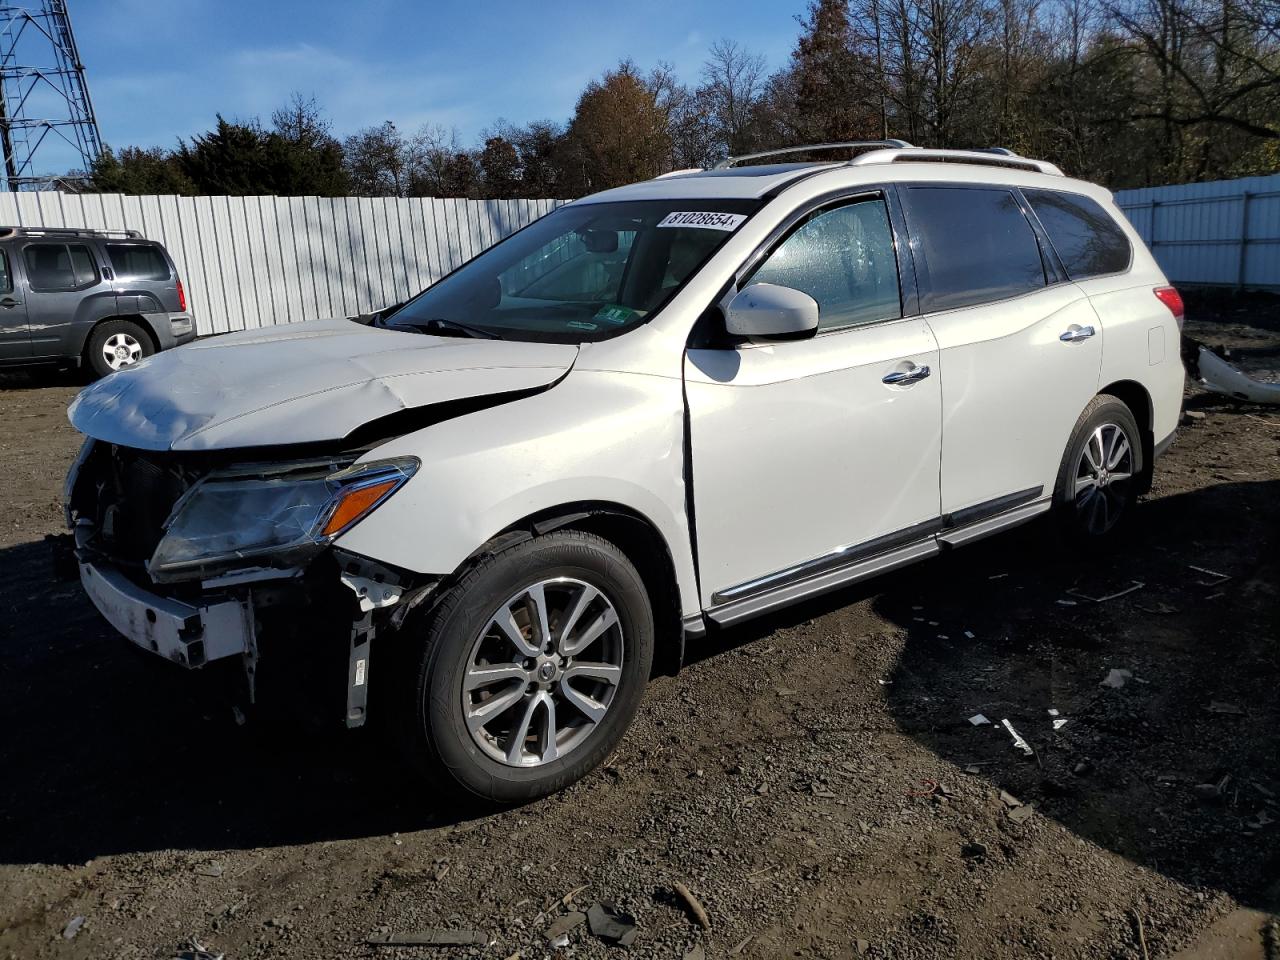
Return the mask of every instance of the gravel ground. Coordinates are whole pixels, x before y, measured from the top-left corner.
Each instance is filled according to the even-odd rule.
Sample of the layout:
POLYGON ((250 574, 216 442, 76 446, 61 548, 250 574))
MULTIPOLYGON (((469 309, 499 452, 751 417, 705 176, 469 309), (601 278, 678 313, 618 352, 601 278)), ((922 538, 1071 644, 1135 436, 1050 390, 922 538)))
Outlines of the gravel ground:
MULTIPOLYGON (((1040 525, 1027 528, 699 643, 681 675, 654 679, 636 724, 606 767, 560 795, 503 813, 452 808, 403 775, 376 728, 348 734, 277 716, 239 726, 205 679, 135 653, 97 618, 76 584, 54 581, 45 535, 59 532, 61 481, 78 445, 63 412, 77 385, 61 374, 0 376, 0 643, 0 958, 170 958, 193 938, 230 958, 633 957, 1156 958, 1280 957, 1280 757, 1276 748, 1280 669, 1280 411, 1240 405, 1189 388, 1186 423, 1125 541, 1107 555, 1084 558, 1056 550, 1040 525), (640 930, 632 947, 610 947, 580 924, 558 948, 545 935, 553 921, 603 900, 632 915, 640 930), (480 931, 484 947, 371 947, 370 936, 433 928, 480 931), (677 881, 694 893, 710 919, 704 930, 675 891, 677 881), (1006 719, 1035 752, 1015 750, 1006 719), (1113 670, 1129 671, 1118 688, 1100 684, 1113 670), (1090 601, 1138 584, 1115 600, 1090 601)), ((1193 301, 1189 331, 1263 371, 1280 358, 1280 308, 1275 300, 1193 301)))

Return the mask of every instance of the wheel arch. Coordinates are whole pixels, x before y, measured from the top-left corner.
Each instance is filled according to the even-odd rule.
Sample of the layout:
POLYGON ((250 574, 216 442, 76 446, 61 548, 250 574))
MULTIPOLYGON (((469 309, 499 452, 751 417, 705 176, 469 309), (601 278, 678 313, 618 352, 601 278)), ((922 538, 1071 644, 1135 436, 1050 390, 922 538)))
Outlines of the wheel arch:
POLYGON ((82 366, 88 363, 88 352, 91 340, 98 329, 105 324, 118 321, 127 321, 135 324, 145 333, 150 340, 153 352, 159 352, 161 348, 157 333, 149 321, 139 314, 106 315, 86 326, 83 331, 83 336, 79 345, 78 354, 82 366))
POLYGON ((1143 465, 1139 488, 1140 494, 1149 491, 1152 481, 1154 461, 1154 404, 1151 395, 1145 386, 1133 380, 1118 380, 1102 388, 1098 394, 1111 396, 1121 401, 1128 407, 1138 424, 1142 446, 1142 461, 1143 465))
POLYGON ((464 568, 484 557, 513 544, 561 529, 573 529, 597 535, 619 548, 637 568, 645 585, 655 620, 656 647, 654 662, 655 673, 676 673, 683 659, 683 631, 679 584, 671 547, 655 523, 633 508, 612 501, 578 501, 547 508, 516 521, 491 537, 467 558, 464 568))

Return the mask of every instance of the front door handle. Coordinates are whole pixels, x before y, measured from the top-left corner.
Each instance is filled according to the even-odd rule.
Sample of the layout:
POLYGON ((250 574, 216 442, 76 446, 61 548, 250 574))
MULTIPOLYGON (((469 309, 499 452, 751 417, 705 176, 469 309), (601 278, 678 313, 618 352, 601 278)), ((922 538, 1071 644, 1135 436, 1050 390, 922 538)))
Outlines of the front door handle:
POLYGON ((883 383, 891 385, 904 385, 917 382, 930 376, 931 371, 928 365, 921 365, 907 371, 893 371, 882 378, 883 383))
POLYGON ((1073 342, 1086 339, 1092 337, 1097 333, 1093 326, 1073 326, 1061 334, 1059 338, 1062 342, 1073 342))
POLYGON ((0 307, 8 309, 22 305, 22 301, 10 297, 6 297, 0 300, 0 307))

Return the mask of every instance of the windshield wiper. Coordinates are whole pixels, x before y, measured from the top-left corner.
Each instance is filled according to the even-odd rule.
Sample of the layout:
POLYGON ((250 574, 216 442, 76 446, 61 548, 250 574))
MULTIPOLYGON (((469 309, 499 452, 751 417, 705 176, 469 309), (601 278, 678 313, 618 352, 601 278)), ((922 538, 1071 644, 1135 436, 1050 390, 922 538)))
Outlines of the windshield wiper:
POLYGON ((425 320, 393 320, 387 325, 394 326, 406 326, 423 332, 445 336, 459 334, 473 338, 498 340, 502 339, 499 335, 489 330, 464 324, 443 318, 432 318, 425 320))

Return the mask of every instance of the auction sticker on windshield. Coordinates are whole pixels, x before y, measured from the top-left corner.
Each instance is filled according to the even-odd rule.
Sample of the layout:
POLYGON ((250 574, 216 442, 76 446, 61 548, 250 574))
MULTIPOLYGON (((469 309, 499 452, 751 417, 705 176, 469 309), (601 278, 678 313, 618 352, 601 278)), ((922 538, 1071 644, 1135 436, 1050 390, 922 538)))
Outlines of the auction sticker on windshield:
POLYGON ((717 212, 672 212, 656 225, 661 228, 682 227, 690 227, 712 229, 730 232, 737 229, 747 218, 745 214, 737 214, 717 212))

